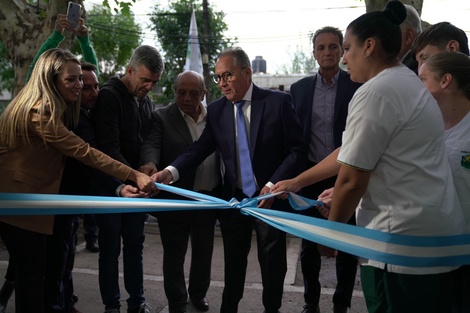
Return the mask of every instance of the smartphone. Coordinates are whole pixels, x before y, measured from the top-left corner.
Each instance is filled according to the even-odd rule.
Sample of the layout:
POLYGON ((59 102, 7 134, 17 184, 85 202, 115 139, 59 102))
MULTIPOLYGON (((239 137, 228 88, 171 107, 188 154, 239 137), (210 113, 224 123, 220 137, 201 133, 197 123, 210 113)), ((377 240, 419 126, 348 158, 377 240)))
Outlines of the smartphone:
POLYGON ((67 16, 67 20, 69 20, 72 28, 75 29, 78 27, 78 22, 80 17, 81 9, 81 5, 73 2, 69 2, 68 5, 67 16))

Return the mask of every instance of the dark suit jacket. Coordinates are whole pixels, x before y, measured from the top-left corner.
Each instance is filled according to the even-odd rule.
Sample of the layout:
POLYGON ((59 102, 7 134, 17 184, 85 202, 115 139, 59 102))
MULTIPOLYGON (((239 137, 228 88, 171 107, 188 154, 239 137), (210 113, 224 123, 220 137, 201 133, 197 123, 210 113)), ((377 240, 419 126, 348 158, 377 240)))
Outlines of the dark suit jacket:
MULTIPOLYGON (((311 137, 311 123, 314 92, 317 78, 319 74, 314 74, 316 75, 306 77, 291 85, 290 91, 295 109, 300 120, 303 130, 303 136, 307 151, 311 137)), ((336 148, 341 146, 342 142, 342 134, 345 128, 348 111, 349 102, 355 92, 362 84, 353 82, 352 82, 347 72, 340 69, 334 111, 334 142, 336 148)))
MULTIPOLYGON (((260 89, 254 85, 251 102, 250 135, 250 149, 253 168, 260 189, 269 181, 273 183, 296 176, 301 172, 306 157, 302 135, 302 131, 289 94, 282 92, 260 89)), ((233 105, 225 96, 209 104, 206 127, 200 138, 172 163, 183 177, 189 173, 209 155, 218 148, 225 167, 225 174, 224 181, 234 192, 237 180, 237 166, 234 109, 233 105)))
MULTIPOLYGON (((105 174, 99 170, 87 166, 73 158, 67 158, 60 186, 59 194, 76 195, 94 195, 103 196, 114 195, 117 187, 124 182, 105 174)), ((72 131, 78 136, 88 143, 94 148, 96 148, 95 130, 89 113, 85 110, 81 108, 78 126, 72 131)))
POLYGON ((408 52, 402 61, 402 63, 415 73, 417 76, 418 74, 418 63, 414 57, 412 56, 410 52, 408 52))
MULTIPOLYGON (((153 120, 152 129, 142 146, 140 156, 140 165, 150 162, 156 163, 158 169, 162 169, 169 165, 174 160, 190 146, 193 142, 189 129, 176 103, 173 103, 165 107, 158 109, 152 113, 153 120)), ((173 184, 178 187, 192 190, 194 185, 196 166, 188 174, 173 184)))

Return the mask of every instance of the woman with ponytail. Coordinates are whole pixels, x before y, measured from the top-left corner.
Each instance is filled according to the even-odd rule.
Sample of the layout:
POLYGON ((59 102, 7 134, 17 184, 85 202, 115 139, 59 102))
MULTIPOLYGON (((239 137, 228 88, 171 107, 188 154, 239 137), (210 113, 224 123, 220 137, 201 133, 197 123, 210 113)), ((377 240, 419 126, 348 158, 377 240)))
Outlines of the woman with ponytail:
MULTIPOLYGON (((343 137, 343 145, 321 162, 293 179, 279 182, 271 188, 271 192, 284 191, 296 192, 305 186, 338 173, 328 220, 346 223, 356 212, 357 225, 387 233, 418 236, 444 236, 465 233, 465 225, 463 213, 454 186, 444 143, 444 125, 438 105, 416 74, 400 63, 398 56, 401 45, 400 24, 406 19, 406 9, 400 1, 389 1, 383 11, 368 12, 350 23, 346 30, 343 45, 344 53, 343 62, 347 67, 353 81, 364 83, 355 93, 349 104, 349 112, 343 137)), ((452 312, 455 302, 454 276, 458 266, 415 267, 371 260, 361 260, 361 283, 369 312, 391 313, 452 312)), ((322 255, 334 257, 337 251, 319 245, 322 255)))
MULTIPOLYGON (((364 83, 356 92, 350 103, 348 117, 342 145, 337 160, 340 165, 339 174, 334 189, 334 195, 328 220, 346 222, 356 212, 358 226, 395 234, 419 236, 442 236, 460 234, 465 231, 464 217, 455 190, 444 143, 444 126, 439 108, 435 100, 416 75, 398 60, 401 43, 400 25, 406 17, 406 9, 400 1, 389 1, 383 11, 366 13, 349 24, 345 33, 343 62, 347 67, 353 81, 364 83)), ((453 293, 453 279, 457 266, 415 267, 371 260, 361 260, 361 282, 369 312, 394 312, 399 313, 414 312, 451 312, 453 293)), ((323 255, 335 256, 331 248, 322 247, 323 255)))

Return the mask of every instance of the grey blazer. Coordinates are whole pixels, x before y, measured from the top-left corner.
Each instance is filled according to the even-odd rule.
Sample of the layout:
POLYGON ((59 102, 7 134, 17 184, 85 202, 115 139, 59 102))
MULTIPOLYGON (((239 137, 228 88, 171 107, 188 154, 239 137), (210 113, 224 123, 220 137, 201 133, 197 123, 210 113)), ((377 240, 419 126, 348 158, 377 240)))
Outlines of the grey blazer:
MULTIPOLYGON (((178 157, 189 146, 193 143, 191 135, 187 125, 176 103, 172 103, 162 108, 157 109, 152 114, 152 128, 150 133, 143 143, 140 153, 140 164, 142 165, 151 162, 155 163, 158 170, 162 170, 178 157)), ((194 185, 196 167, 189 174, 180 178, 174 185, 178 187, 192 190, 194 185)))

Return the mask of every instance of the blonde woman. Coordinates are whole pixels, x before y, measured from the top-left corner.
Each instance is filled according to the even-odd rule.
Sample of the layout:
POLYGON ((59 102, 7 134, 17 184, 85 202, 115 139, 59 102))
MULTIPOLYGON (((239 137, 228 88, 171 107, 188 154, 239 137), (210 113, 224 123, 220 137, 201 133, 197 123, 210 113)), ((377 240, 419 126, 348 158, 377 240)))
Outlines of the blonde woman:
MULTIPOLYGON (((83 85, 81 67, 77 58, 69 52, 61 49, 52 49, 43 53, 38 60, 32 73, 30 80, 8 106, 0 118, 0 172, 2 176, 0 183, 0 192, 15 193, 38 193, 51 194, 58 193, 65 157, 72 157, 90 166, 98 169, 123 181, 131 180, 141 189, 148 192, 155 188, 150 178, 146 175, 134 170, 91 147, 68 129, 77 123, 78 118, 81 90, 83 85)), ((0 234, 10 254, 17 263, 15 287, 15 298, 16 312, 43 312, 43 283, 46 258, 45 247, 45 238, 52 233, 54 216, 0 216, 0 234)))
MULTIPOLYGON (((453 176, 454 183, 465 218, 468 233, 470 228, 470 136, 470 61, 469 56, 458 52, 442 52, 428 58, 419 70, 419 76, 438 103, 444 121, 446 150, 453 176)), ((470 300, 468 296, 470 292, 470 265, 461 266, 457 275, 456 289, 455 294, 458 298, 455 302, 457 312, 470 312, 470 300)))

